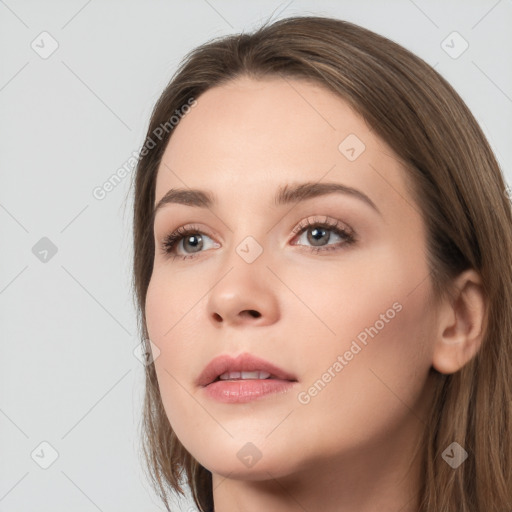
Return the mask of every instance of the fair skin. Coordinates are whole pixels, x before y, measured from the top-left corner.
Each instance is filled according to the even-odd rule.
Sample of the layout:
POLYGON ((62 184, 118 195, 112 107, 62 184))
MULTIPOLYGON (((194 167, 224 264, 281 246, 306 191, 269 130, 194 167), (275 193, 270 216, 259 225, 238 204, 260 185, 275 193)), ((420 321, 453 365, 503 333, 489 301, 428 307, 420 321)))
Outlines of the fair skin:
POLYGON ((243 77, 206 91, 174 130, 157 173, 155 204, 172 188, 209 190, 218 200, 208 208, 173 203, 164 205, 155 216, 155 260, 147 295, 146 315, 149 338, 161 350, 155 365, 164 407, 172 428, 186 449, 212 473, 215 512, 277 510, 281 511, 416 512, 422 467, 412 454, 424 428, 430 396, 429 375, 432 366, 443 373, 454 373, 470 360, 480 347, 484 302, 481 283, 475 271, 464 271, 455 283, 460 293, 455 302, 447 301, 431 306, 432 289, 426 255, 426 225, 404 183, 405 169, 388 147, 343 100, 320 86, 304 80, 274 78, 258 79, 243 77), (222 354, 236 355, 247 352, 267 360, 297 376, 292 390, 244 403, 221 403, 210 398, 193 382, 213 357, 222 354), (276 206, 273 198, 279 187, 306 182, 343 184, 364 193, 379 211, 354 195, 333 193, 276 206), (172 255, 163 255, 162 239, 176 229, 193 223, 203 246, 178 242, 172 255), (356 242, 349 244, 331 228, 314 244, 314 231, 327 219, 355 232, 356 242), (365 150, 351 162, 337 146, 351 133, 364 142, 365 150), (250 235, 263 252, 248 264, 236 249, 250 235), (262 456, 250 467, 236 455, 250 441, 262 456), (373 326, 374 331, 356 354, 350 357, 352 342, 373 326), (293 230, 308 220, 312 225, 294 234, 293 230), (319 392, 310 389, 320 379, 325 384, 319 392), (332 369, 342 356, 342 371, 332 369), (312 248, 334 249, 313 252, 312 248))

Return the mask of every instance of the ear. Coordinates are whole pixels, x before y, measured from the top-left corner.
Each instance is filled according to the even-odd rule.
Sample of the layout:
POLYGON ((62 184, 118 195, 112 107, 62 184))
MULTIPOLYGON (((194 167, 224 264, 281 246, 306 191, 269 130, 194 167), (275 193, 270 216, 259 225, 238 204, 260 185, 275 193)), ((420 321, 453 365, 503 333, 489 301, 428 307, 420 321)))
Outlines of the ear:
POLYGON ((470 269, 460 274, 454 281, 455 294, 443 301, 439 306, 438 314, 437 339, 435 340, 432 363, 434 368, 442 374, 451 374, 457 372, 477 354, 485 334, 487 302, 480 275, 474 270, 470 269))

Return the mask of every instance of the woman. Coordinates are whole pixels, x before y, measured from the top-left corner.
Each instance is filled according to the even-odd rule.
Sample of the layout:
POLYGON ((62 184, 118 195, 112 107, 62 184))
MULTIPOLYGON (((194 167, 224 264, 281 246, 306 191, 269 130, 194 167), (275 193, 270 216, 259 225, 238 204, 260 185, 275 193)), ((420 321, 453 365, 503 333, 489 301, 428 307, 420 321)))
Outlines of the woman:
POLYGON ((147 365, 143 444, 149 471, 166 507, 168 489, 180 492, 187 483, 200 511, 265 510, 496 512, 512 509, 512 356, 512 217, 504 179, 483 133, 461 98, 435 70, 405 49, 383 37, 347 22, 319 16, 283 19, 249 34, 226 36, 199 47, 189 55, 156 103, 135 176, 134 229, 134 285, 139 308, 141 333, 154 361, 147 365))

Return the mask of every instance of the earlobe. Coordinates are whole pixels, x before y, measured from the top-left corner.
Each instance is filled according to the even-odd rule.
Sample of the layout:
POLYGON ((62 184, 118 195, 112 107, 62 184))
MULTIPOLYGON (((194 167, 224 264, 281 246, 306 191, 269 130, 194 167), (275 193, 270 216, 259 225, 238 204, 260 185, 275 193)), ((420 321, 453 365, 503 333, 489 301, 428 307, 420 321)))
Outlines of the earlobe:
POLYGON ((434 343, 433 359, 432 363, 434 368, 442 374, 451 374, 457 372, 471 360, 477 353, 481 346, 485 331, 487 300, 480 275, 475 270, 471 269, 460 274, 454 281, 455 295, 450 299, 446 299, 439 307, 437 331, 437 338, 434 343))

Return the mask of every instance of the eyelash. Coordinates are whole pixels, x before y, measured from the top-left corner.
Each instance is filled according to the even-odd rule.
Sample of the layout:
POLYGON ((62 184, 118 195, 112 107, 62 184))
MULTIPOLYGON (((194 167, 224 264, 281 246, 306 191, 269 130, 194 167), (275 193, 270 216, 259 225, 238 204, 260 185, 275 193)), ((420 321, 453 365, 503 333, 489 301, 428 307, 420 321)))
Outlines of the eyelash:
MULTIPOLYGON (((353 244, 357 241, 354 232, 337 220, 331 220, 326 217, 324 221, 320 221, 308 219, 304 220, 292 230, 294 238, 306 231, 311 227, 317 227, 324 228, 345 239, 336 245, 331 245, 316 247, 308 247, 309 251, 315 253, 338 250, 345 246, 353 244)), ((178 258, 183 260, 193 258, 205 251, 183 256, 176 254, 176 246, 187 236, 193 234, 204 234, 198 226, 192 225, 180 227, 173 232, 165 236, 162 242, 162 252, 164 256, 169 256, 174 253, 173 259, 178 258)))

